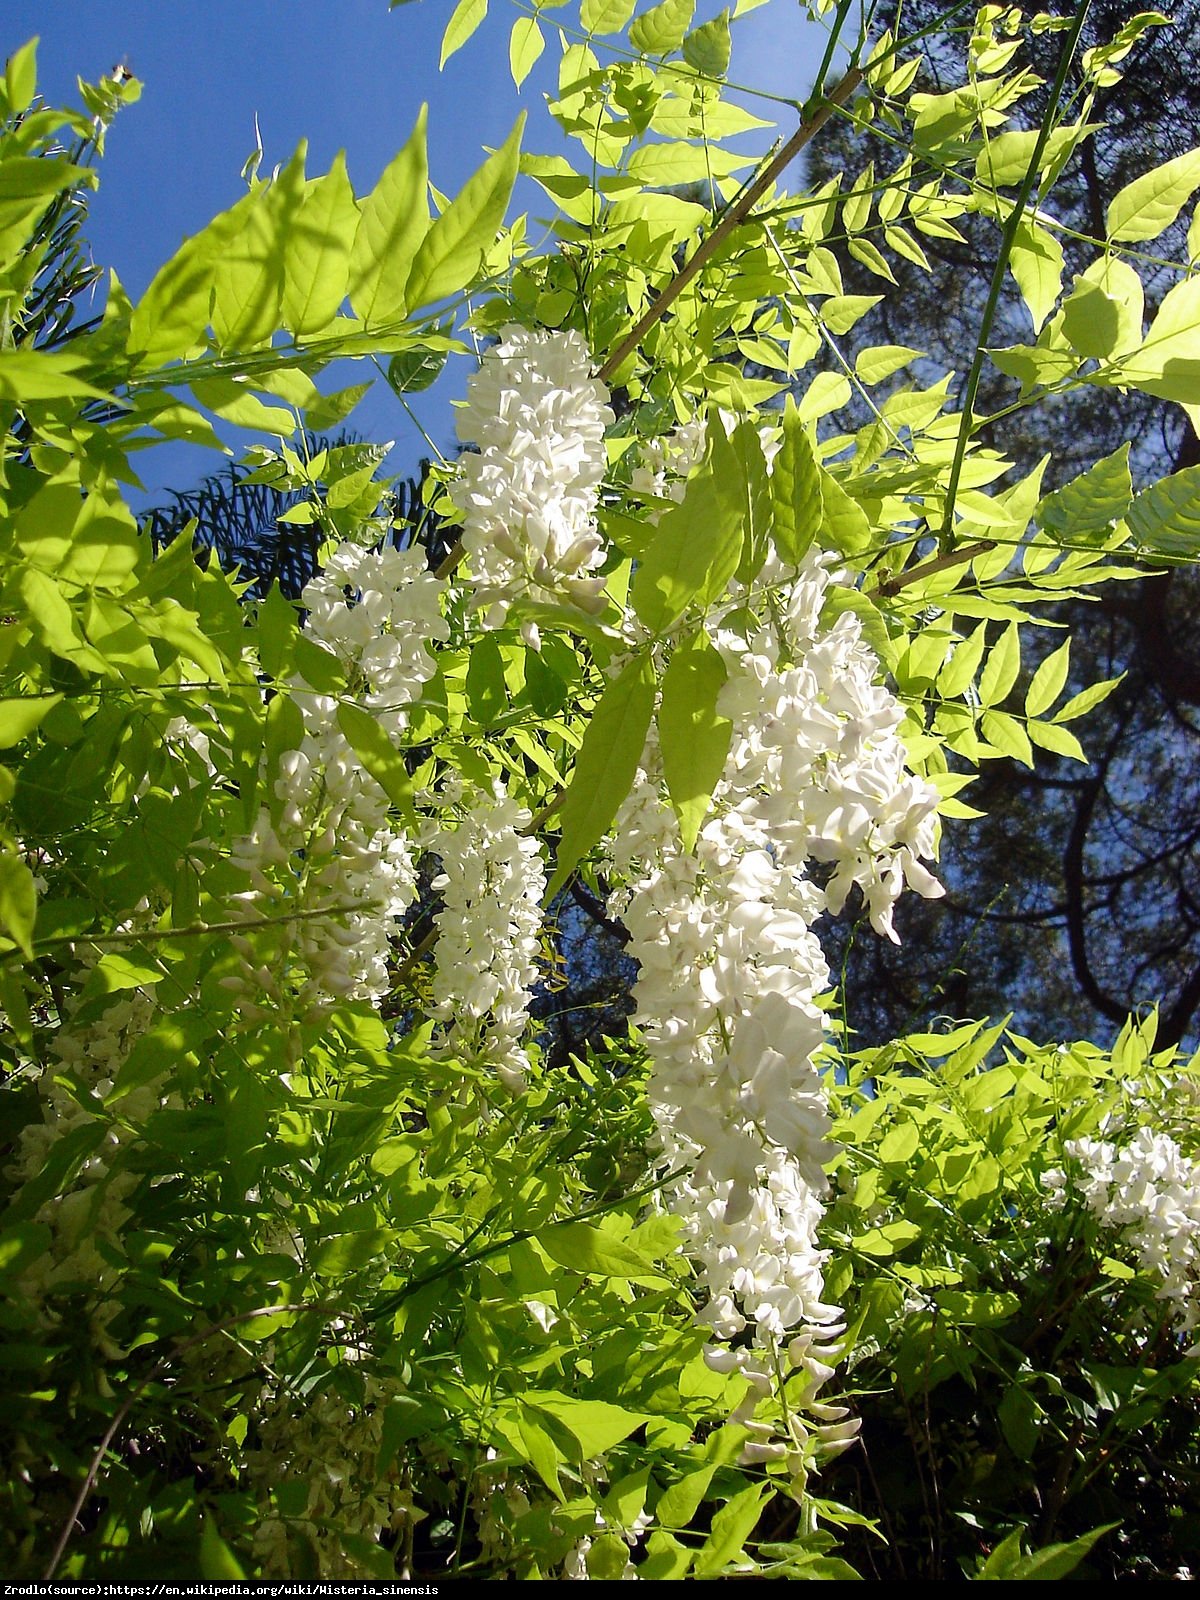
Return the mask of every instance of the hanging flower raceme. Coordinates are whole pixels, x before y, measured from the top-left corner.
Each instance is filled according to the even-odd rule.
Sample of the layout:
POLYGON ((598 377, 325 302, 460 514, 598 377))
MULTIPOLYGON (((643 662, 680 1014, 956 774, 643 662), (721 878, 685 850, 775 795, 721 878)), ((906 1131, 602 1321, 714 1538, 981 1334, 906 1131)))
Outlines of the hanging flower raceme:
MULTIPOLYGON (((686 852, 662 782, 659 749, 649 740, 636 786, 618 816, 610 857, 626 888, 618 900, 640 968, 636 1016, 654 1059, 649 1092, 666 1168, 685 1170, 670 1195, 709 1298, 701 1316, 721 1341, 752 1332, 752 1344, 709 1353, 711 1365, 741 1372, 751 1384, 741 1421, 752 1426, 758 1400, 775 1388, 781 1358, 804 1370, 803 1403, 827 1449, 844 1443, 854 1430, 843 1408, 823 1406, 816 1393, 833 1369, 841 1313, 823 1302, 823 1253, 818 1246, 829 1122, 815 1056, 826 1034, 820 998, 830 979, 813 924, 859 886, 877 930, 893 938, 892 907, 906 882, 924 895, 943 892, 918 859, 934 852, 937 795, 909 771, 898 729, 903 715, 852 612, 827 625, 822 614, 833 573, 831 559, 815 549, 790 573, 771 557, 752 587, 715 619, 712 641, 727 670, 717 709, 732 725, 729 756, 693 853, 686 852), (815 863, 827 870, 823 886, 811 873, 815 863)), ((756 1459, 799 1447, 795 1422, 791 1441, 766 1437, 750 1448, 756 1459)))
MULTIPOLYGON (((417 894, 416 874, 409 839, 396 825, 384 790, 364 769, 337 721, 338 702, 296 678, 291 689, 305 727, 300 745, 280 757, 271 802, 261 807, 252 829, 231 847, 231 860, 249 876, 249 888, 234 899, 247 919, 261 919, 265 903, 279 918, 270 950, 262 933, 232 939, 244 959, 245 973, 226 982, 244 995, 243 1014, 278 1005, 285 991, 295 990, 302 1010, 316 1011, 341 998, 375 1000, 389 987, 388 962, 399 922, 417 894)), ((427 571, 421 550, 371 550, 346 541, 302 592, 309 637, 337 658, 347 670, 357 700, 395 743, 407 727, 407 710, 437 669, 428 646, 449 634, 439 608, 443 585, 427 571)))
POLYGON ((597 496, 607 463, 604 435, 613 418, 605 386, 592 376, 588 349, 578 333, 529 331, 512 325, 503 331, 500 344, 486 352, 468 387, 468 397, 456 421, 459 439, 478 448, 461 456, 451 494, 463 518, 462 543, 470 559, 470 580, 489 626, 499 626, 515 599, 564 605, 592 614, 601 608, 602 580, 593 574, 605 557, 596 521, 597 496))
POLYGON ((491 792, 480 790, 465 798, 455 826, 435 829, 427 842, 443 868, 431 886, 441 894, 431 1016, 441 1025, 441 1047, 446 1053, 491 1064, 506 1087, 515 1094, 523 1088, 529 1061, 522 1042, 528 1026, 528 1004, 538 971, 537 964, 546 878, 539 843, 527 834, 531 818, 497 783, 491 792))

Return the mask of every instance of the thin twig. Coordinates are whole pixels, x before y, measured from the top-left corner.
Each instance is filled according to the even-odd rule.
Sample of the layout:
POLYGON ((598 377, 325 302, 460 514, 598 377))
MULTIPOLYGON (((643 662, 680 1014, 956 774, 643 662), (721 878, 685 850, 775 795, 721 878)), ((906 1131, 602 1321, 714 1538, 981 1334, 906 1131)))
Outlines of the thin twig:
POLYGON ((910 569, 883 580, 871 591, 867 592, 867 598, 883 598, 890 597, 909 584, 961 564, 970 563, 976 556, 990 552, 997 547, 997 541, 985 539, 940 556, 933 558, 910 569))
POLYGON ((1040 127, 1036 143, 1013 206, 1005 223, 980 326, 980 331, 964 390, 960 423, 947 488, 945 509, 940 542, 947 551, 955 546, 954 512, 968 442, 974 429, 974 408, 992 326, 998 310, 1006 273, 1018 230, 1024 218, 1027 203, 1039 174, 1039 165, 1055 123, 1054 112, 1059 105, 1069 69, 1090 8, 1090 0, 1084 0, 1076 12, 1062 50, 1054 82, 1049 92, 1047 110, 1040 127))
POLYGON ((92 1457, 87 1473, 62 1528, 44 1575, 44 1582, 53 1580, 81 1511, 95 1482, 105 1455, 132 1407, 172 1358, 178 1358, 215 1335, 226 1332, 241 1323, 263 1317, 288 1312, 300 1314, 317 1312, 327 1316, 339 1315, 338 1308, 327 1304, 311 1303, 307 1305, 262 1307, 235 1315, 186 1340, 174 1350, 162 1356, 131 1391, 115 1414, 92 1457))
POLYGON ((853 67, 804 121, 775 157, 744 189, 710 234, 702 241, 695 252, 660 292, 632 330, 600 368, 598 377, 607 383, 630 354, 637 349, 645 335, 662 317, 682 291, 713 257, 733 230, 743 222, 752 208, 826 122, 832 113, 848 99, 862 81, 862 72, 853 67))

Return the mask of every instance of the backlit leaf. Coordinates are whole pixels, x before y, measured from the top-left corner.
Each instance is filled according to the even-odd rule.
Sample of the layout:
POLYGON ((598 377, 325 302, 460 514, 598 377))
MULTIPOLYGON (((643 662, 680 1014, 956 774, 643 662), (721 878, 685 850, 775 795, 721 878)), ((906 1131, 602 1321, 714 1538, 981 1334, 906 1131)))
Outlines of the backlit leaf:
POLYGON ((728 10, 724 10, 717 17, 688 33, 682 41, 682 54, 685 61, 699 72, 711 78, 722 78, 730 66, 731 40, 728 10))
POLYGON ((1173 223, 1192 194, 1200 184, 1200 149, 1193 149, 1142 175, 1120 189, 1109 204, 1106 214, 1106 231, 1109 239, 1122 242, 1147 241, 1156 238, 1173 223))
POLYGON ((688 640, 676 647, 664 677, 658 723, 664 775, 671 801, 679 821, 684 848, 691 851, 710 804, 712 793, 723 772, 732 734, 732 721, 718 714, 717 701, 728 674, 723 661, 702 627, 688 640))
POLYGON ((1034 674, 1025 698, 1025 711, 1027 716, 1036 717, 1046 711, 1062 691, 1069 670, 1070 642, 1069 637, 1063 645, 1049 654, 1041 663, 1034 674))
POLYGON ((630 28, 629 38, 634 50, 650 55, 664 55, 680 46, 691 22, 694 11, 695 0, 662 0, 659 4, 639 16, 630 28))
POLYGON ((631 659, 608 684, 589 723, 575 765, 573 776, 561 809, 562 835, 558 850, 557 867, 546 895, 549 900, 583 857, 602 838, 631 787, 644 746, 654 704, 654 667, 648 653, 631 659))
POLYGON ((350 257, 349 290, 354 311, 369 325, 400 320, 411 305, 407 288, 418 252, 430 229, 426 192, 428 179, 426 136, 427 107, 422 105, 410 138, 385 169, 373 191, 361 201, 361 213, 350 257))
POLYGON ((515 85, 519 88, 545 49, 545 40, 536 17, 524 16, 514 21, 509 40, 509 60, 511 74, 515 85))
POLYGON ((823 476, 807 432, 799 417, 794 401, 789 396, 783 416, 783 440, 775 461, 771 479, 774 504, 773 537, 781 558, 792 565, 798 564, 820 531, 824 520, 823 476))
POLYGON ((443 33, 438 68, 443 68, 447 60, 468 41, 485 19, 488 11, 488 0, 458 0, 443 33))
POLYGON ((285 266, 282 312, 284 326, 299 337, 320 332, 333 320, 346 297, 350 272, 351 253, 361 219, 346 169, 344 154, 339 151, 329 171, 309 184, 290 228, 285 266))
POLYGON ((407 288, 408 306, 414 310, 465 288, 477 272, 485 250, 489 248, 502 224, 518 170, 520 141, 525 119, 522 112, 506 142, 474 174, 440 217, 433 223, 417 251, 407 288))

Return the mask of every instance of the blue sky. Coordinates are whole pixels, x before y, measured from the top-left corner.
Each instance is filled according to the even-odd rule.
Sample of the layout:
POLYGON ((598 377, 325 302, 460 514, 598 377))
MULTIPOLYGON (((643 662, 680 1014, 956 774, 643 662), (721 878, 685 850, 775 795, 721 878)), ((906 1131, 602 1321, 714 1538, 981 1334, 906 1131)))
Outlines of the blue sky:
MULTIPOLYGON (((265 172, 290 155, 301 138, 309 139, 309 174, 325 171, 337 150, 345 148, 352 181, 363 194, 407 137, 422 100, 430 103, 431 178, 452 193, 508 131, 522 106, 531 114, 524 147, 545 152, 565 148, 543 102, 554 86, 558 49, 551 25, 579 17, 575 4, 546 13, 548 49, 518 95, 508 73, 507 32, 518 13, 511 0, 491 0, 491 15, 473 39, 438 73, 439 45, 452 0, 415 0, 390 12, 384 0, 105 0, 6 0, 0 56, 38 34, 40 89, 52 103, 76 103, 75 75, 94 80, 122 60, 144 83, 142 101, 122 114, 110 132, 100 191, 92 203, 90 238, 96 260, 114 268, 135 297, 181 241, 242 193, 241 167, 253 148, 255 113, 263 136, 265 172)), ((775 0, 737 22, 730 79, 794 99, 808 94, 823 43, 823 33, 807 21, 797 0, 775 0)), ((364 437, 397 440, 389 470, 410 471, 425 448, 412 423, 381 384, 349 419, 364 437)), ((452 443, 451 401, 465 383, 465 362, 421 400, 420 420, 441 447, 452 443)), ((141 461, 149 485, 166 483, 179 458, 190 481, 220 462, 195 450, 180 458, 163 450, 141 461)), ((517 206, 543 216, 549 210, 540 190, 529 186, 518 191, 517 206)), ((721 9, 715 0, 699 0, 697 21, 721 9)), ((788 107, 776 106, 785 132, 796 122, 788 107)), ((774 114, 766 101, 746 101, 762 117, 774 114)), ((341 381, 362 381, 368 372, 354 370, 341 381)))

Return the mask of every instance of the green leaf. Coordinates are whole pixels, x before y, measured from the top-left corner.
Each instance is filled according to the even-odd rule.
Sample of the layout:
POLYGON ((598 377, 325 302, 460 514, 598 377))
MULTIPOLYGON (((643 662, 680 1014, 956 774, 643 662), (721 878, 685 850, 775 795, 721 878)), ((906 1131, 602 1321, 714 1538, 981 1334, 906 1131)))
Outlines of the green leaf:
POLYGON ((559 1479, 559 1469, 562 1459, 554 1442, 539 1420, 536 1412, 527 1404, 521 1404, 518 1415, 518 1430, 526 1451, 528 1460, 546 1486, 561 1504, 566 1503, 559 1479))
POLYGON ((40 697, 17 697, 0 699, 0 748, 9 748, 21 742, 30 735, 53 708, 63 700, 63 694, 53 694, 40 697))
POLYGON ((0 400, 21 406, 28 401, 52 400, 62 398, 82 399, 87 398, 112 399, 105 392, 77 375, 80 364, 79 358, 71 354, 27 349, 0 349, 0 400))
POLYGON ((221 376, 193 381, 190 388, 199 402, 220 417, 236 426, 287 438, 296 430, 296 419, 290 411, 278 406, 268 406, 234 379, 221 376))
POLYGON ((628 176, 646 187, 670 187, 706 182, 709 177, 723 177, 748 164, 748 158, 685 141, 668 141, 645 145, 630 157, 627 166, 628 176))
POLYGON ((695 6, 695 0, 662 0, 662 2, 639 16, 630 28, 629 39, 634 50, 649 55, 665 55, 679 47, 690 25, 695 6))
POLYGON ((338 707, 337 718, 339 727, 365 769, 410 822, 415 822, 412 785, 402 752, 395 748, 374 715, 361 707, 343 701, 338 707))
POLYGON ((821 467, 822 512, 821 543, 848 556, 859 555, 870 546, 872 538, 871 527, 865 512, 845 491, 839 481, 821 467))
POLYGON ((142 551, 133 517, 114 489, 95 489, 82 502, 74 485, 54 482, 36 493, 17 518, 17 544, 26 559, 59 582, 82 588, 97 587, 122 592, 136 568, 142 551))
POLYGON ((524 1403, 551 1417, 564 1427, 578 1445, 580 1461, 590 1461, 605 1453, 650 1419, 645 1413, 628 1410, 620 1406, 597 1400, 582 1399, 555 1391, 529 1390, 521 1397, 524 1403))
POLYGON ((901 1164, 907 1163, 916 1152, 920 1142, 920 1130, 916 1122, 909 1120, 894 1124, 880 1142, 877 1153, 880 1161, 886 1164, 896 1163, 901 1164))
POLYGON ((45 1224, 28 1221, 0 1231, 0 1277, 19 1275, 53 1245, 53 1231, 45 1224))
POLYGON ((746 505, 745 465, 726 450, 725 459, 742 482, 718 481, 712 457, 688 480, 683 501, 663 515, 651 544, 639 564, 631 586, 631 600, 636 614, 657 634, 669 627, 692 601, 709 602, 722 592, 738 566, 743 544, 744 512, 738 508, 746 505))
POLYGON ((1054 716, 1054 723, 1063 723, 1080 717, 1109 696, 1122 680, 1120 676, 1090 686, 1068 700, 1054 716))
POLYGON ((860 381, 867 385, 873 385, 882 382, 912 362, 922 357, 923 352, 906 346, 884 345, 865 348, 859 351, 855 359, 855 372, 860 381))
POLYGON ((510 71, 515 85, 519 88, 545 49, 545 40, 536 17, 523 15, 514 22, 509 39, 509 57, 510 71))
POLYGON ((1009 265, 1032 319, 1035 331, 1040 331, 1047 317, 1053 309, 1060 291, 1064 261, 1063 249, 1056 236, 1031 221, 1022 220, 1017 227, 1010 255, 1009 265))
POLYGON ((558 849, 556 870, 547 891, 547 904, 583 857, 602 838, 631 787, 643 751, 653 709, 655 681, 653 661, 647 653, 631 659, 608 684, 596 708, 583 739, 569 787, 561 809, 562 836, 558 849))
POLYGON ((510 705, 505 679, 503 656, 498 642, 493 635, 486 634, 471 646, 466 677, 466 691, 472 719, 481 727, 486 727, 508 712, 510 705))
MULTIPOLYGON (((1020 184, 1025 177, 1041 135, 1039 129, 1007 131, 987 140, 977 159, 975 170, 976 182, 990 186, 1014 186, 1020 184)), ((1055 129, 1046 141, 1040 160, 1039 172, 1045 172, 1058 166, 1085 133, 1084 125, 1074 124, 1055 129)))
POLYGON ((291 218, 298 209, 303 178, 303 148, 285 170, 276 184, 256 188, 210 225, 209 231, 215 243, 211 324, 219 345, 229 350, 250 348, 268 339, 279 326, 285 277, 283 239, 291 218))
POLYGON ((5 75, 5 90, 7 101, 7 116, 18 117, 28 109, 32 102, 36 89, 37 70, 36 63, 36 52, 39 41, 35 36, 12 54, 6 62, 5 75))
POLYGON ((187 239, 173 257, 160 268, 131 314, 129 328, 129 349, 142 355, 144 365, 155 366, 185 355, 198 343, 209 320, 215 267, 216 240, 208 228, 187 239))
MULTIPOLYGON (((772 493, 759 428, 749 417, 738 423, 731 434, 726 434, 724 426, 712 430, 710 446, 711 471, 718 494, 727 502, 741 532, 741 546, 738 565, 735 570, 739 581, 748 585, 758 573, 766 556, 773 516, 772 493)), ((724 589, 727 579, 720 577, 718 587, 705 586, 703 591, 705 600, 715 599, 724 589)), ((712 582, 718 582, 718 574, 714 572, 712 582)))
POLYGON ((998 1409, 998 1417, 1005 1440, 1018 1459, 1024 1462, 1030 1461, 1036 1448, 1039 1432, 1039 1422, 1043 1415, 1040 1408, 1027 1390, 1017 1383, 1012 1383, 1005 1392, 998 1409))
POLYGON ((347 295, 351 266, 351 254, 360 224, 360 214, 346 170, 344 153, 338 152, 328 173, 309 183, 288 233, 282 305, 282 324, 297 337, 319 333, 333 321, 347 295))
POLYGON ((1106 214, 1106 231, 1109 240, 1126 242, 1147 241, 1156 238, 1175 221, 1183 207, 1200 183, 1200 149, 1193 149, 1144 174, 1119 190, 1108 206, 1106 214))
POLYGON ((893 284, 897 282, 891 267, 878 247, 866 237, 852 239, 847 246, 849 254, 868 268, 875 276, 880 277, 893 284))
POLYGON ((937 687, 940 694, 948 698, 960 697, 972 682, 982 659, 986 640, 986 624, 981 623, 972 635, 958 642, 950 659, 941 670, 937 679, 937 687))
POLYGON ((394 355, 389 363, 387 374, 388 383, 397 394, 422 392, 434 383, 445 367, 449 351, 417 347, 394 355))
POLYGON ((1073 349, 1083 358, 1107 359, 1116 349, 1121 335, 1122 319, 1121 307, 1098 282, 1081 279, 1064 302, 1062 314, 1062 330, 1073 349))
POLYGON ((1012 1570, 1021 1559, 1021 1536, 1023 1529, 1019 1527, 1011 1532, 993 1549, 978 1574, 980 1580, 995 1580, 1010 1579, 1013 1575, 1012 1570))
POLYGON ((488 11, 488 0, 458 0, 443 33, 439 62, 439 69, 443 68, 450 57, 466 44, 485 19, 488 11))
POLYGON ((1036 519, 1047 532, 1056 533, 1073 542, 1099 542, 1107 536, 1113 524, 1127 514, 1133 498, 1133 488, 1129 465, 1130 446, 1126 442, 1114 453, 1102 459, 1070 482, 1042 499, 1035 512, 1036 519))
POLYGON ((407 288, 409 306, 413 309, 441 299, 468 286, 503 222, 518 170, 520 141, 525 119, 522 112, 506 142, 473 175, 444 213, 435 221, 418 249, 407 288))
POLYGON ((682 1579, 688 1572, 691 1561, 691 1552, 669 1533, 657 1529, 650 1534, 646 1547, 647 1556, 638 1569, 639 1578, 651 1581, 672 1581, 682 1579))
POLYGON ((774 543, 782 559, 793 566, 799 563, 820 531, 824 520, 823 476, 807 431, 800 419, 793 399, 789 395, 783 415, 783 440, 775 460, 772 477, 774 543))
POLYGON ((369 1227, 350 1232, 334 1234, 322 1240, 308 1258, 311 1270, 316 1276, 341 1277, 379 1260, 398 1237, 395 1230, 381 1227, 369 1227))
POLYGON ((696 1578, 719 1576, 742 1551, 746 1541, 758 1523, 765 1501, 775 1492, 772 1483, 753 1483, 737 1494, 714 1515, 710 1531, 704 1545, 696 1556, 693 1571, 696 1578))
POLYGON ((1050 722, 1031 720, 1027 725, 1028 736, 1032 743, 1053 753, 1077 760, 1083 764, 1088 764, 1086 755, 1076 736, 1056 721, 1050 722))
POLYGON ((643 1467, 618 1479, 604 1496, 602 1504, 602 1511, 608 1526, 627 1530, 633 1529, 644 1508, 650 1477, 650 1467, 643 1467))
POLYGON ((206 1516, 203 1523, 199 1552, 200 1577, 207 1582, 232 1579, 244 1580, 246 1573, 232 1550, 218 1532, 215 1524, 211 1518, 206 1516))
POLYGON ((369 380, 361 384, 350 386, 321 397, 306 407, 304 413, 305 425, 312 431, 319 432, 333 428, 347 417, 372 386, 369 380))
POLYGON ((712 792, 723 771, 732 735, 732 721, 717 714, 718 697, 727 677, 725 665, 702 626, 691 638, 676 646, 663 680, 658 726, 665 781, 679 822, 684 849, 691 852, 711 801, 712 792))
POLYGON ((551 1258, 569 1270, 599 1277, 625 1279, 657 1276, 657 1267, 628 1244, 614 1238, 600 1227, 584 1222, 569 1222, 549 1227, 538 1235, 538 1244, 551 1258))
POLYGON ((692 1471, 673 1481, 661 1497, 655 1509, 655 1518, 664 1528, 685 1528, 689 1526, 705 1497, 716 1469, 715 1465, 710 1464, 692 1471))
POLYGON ((1070 1574, 1105 1534, 1120 1526, 1120 1522, 1113 1522, 1096 1528, 1068 1543, 1054 1544, 1024 1556, 1004 1575, 1012 1581, 1057 1580, 1070 1574))
POLYGON ((730 15, 729 10, 723 10, 717 17, 688 33, 682 41, 682 54, 685 61, 699 72, 709 77, 721 79, 729 68, 731 52, 730 15))
POLYGON ((38 1170, 19 1190, 5 1215, 8 1221, 15 1222, 32 1218, 48 1200, 66 1190, 80 1167, 104 1141, 109 1131, 107 1123, 101 1118, 91 1118, 55 1139, 38 1170))
POLYGON ((28 959, 33 959, 33 933, 37 907, 37 896, 32 871, 18 852, 10 847, 0 850, 0 928, 17 946, 28 959))
POLYGON ((411 136, 384 171, 373 191, 360 204, 360 217, 351 252, 349 270, 350 299, 355 312, 368 324, 398 322, 415 303, 410 295, 410 279, 423 244, 428 240, 430 229, 426 192, 428 180, 426 128, 427 106, 422 104, 411 136))
POLYGON ((629 1548, 620 1534, 606 1533, 593 1539, 586 1553, 585 1562, 589 1579, 600 1581, 619 1581, 630 1562, 629 1548))
POLYGON ((1069 637, 1059 648, 1047 655, 1035 672, 1025 698, 1024 710, 1028 717, 1039 716, 1048 709, 1061 692, 1066 682, 1069 669, 1070 643, 1069 637))
POLYGON ((636 0, 582 0, 581 11, 581 25, 589 35, 605 35, 619 33, 629 20, 635 8, 636 0))
POLYGON ((1154 396, 1186 405, 1200 404, 1200 276, 1194 276, 1176 285, 1167 293, 1141 346, 1094 375, 1091 381, 1109 384, 1128 384, 1154 396))
POLYGON ((212 1021, 197 1009, 159 1016, 138 1039, 118 1070, 113 1088, 106 1098, 106 1105, 115 1103, 134 1090, 163 1077, 168 1072, 179 1067, 193 1050, 207 1039, 212 1029, 212 1021))
POLYGON ((1137 495, 1127 514, 1128 527, 1141 550, 1193 562, 1200 556, 1200 465, 1186 468, 1159 481, 1137 495))
POLYGON ((1007 628, 989 654, 980 682, 979 690, 981 703, 985 706, 994 706, 1005 698, 1015 684, 1020 668, 1020 642, 1018 625, 1014 622, 1007 628))
POLYGON ((984 711, 981 721, 981 730, 986 741, 996 749, 1029 767, 1033 767, 1033 754, 1027 729, 1014 717, 1006 713, 994 711, 984 711))

